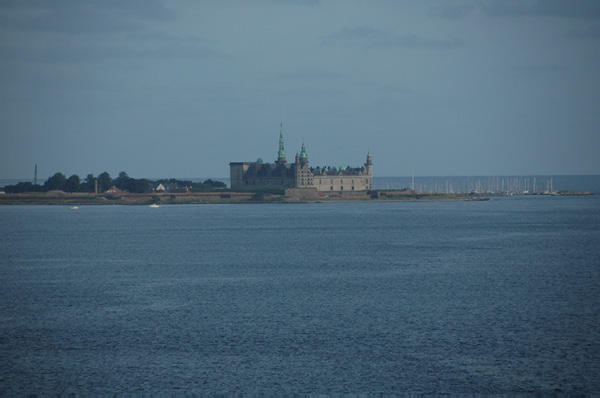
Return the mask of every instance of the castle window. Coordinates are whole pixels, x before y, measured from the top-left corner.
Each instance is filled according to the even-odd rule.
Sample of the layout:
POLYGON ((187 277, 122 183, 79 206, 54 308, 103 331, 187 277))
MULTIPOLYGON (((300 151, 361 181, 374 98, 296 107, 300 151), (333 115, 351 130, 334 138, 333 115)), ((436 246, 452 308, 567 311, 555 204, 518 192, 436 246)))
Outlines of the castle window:
POLYGON ((333 186, 332 187, 331 185, 330 190, 333 191, 333 186))
POLYGON ((352 186, 352 190, 355 190, 355 188, 356 187, 352 186))

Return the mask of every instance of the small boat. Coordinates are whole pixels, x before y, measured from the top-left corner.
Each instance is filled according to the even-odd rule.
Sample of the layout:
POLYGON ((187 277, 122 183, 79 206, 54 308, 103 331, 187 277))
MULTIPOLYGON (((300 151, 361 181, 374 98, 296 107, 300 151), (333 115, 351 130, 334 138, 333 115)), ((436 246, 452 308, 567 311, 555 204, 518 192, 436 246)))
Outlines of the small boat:
POLYGON ((161 207, 157 204, 152 204, 148 206, 151 208, 157 208, 161 207))
POLYGON ((80 208, 77 206, 70 206, 71 211, 72 210, 76 210, 80 208))

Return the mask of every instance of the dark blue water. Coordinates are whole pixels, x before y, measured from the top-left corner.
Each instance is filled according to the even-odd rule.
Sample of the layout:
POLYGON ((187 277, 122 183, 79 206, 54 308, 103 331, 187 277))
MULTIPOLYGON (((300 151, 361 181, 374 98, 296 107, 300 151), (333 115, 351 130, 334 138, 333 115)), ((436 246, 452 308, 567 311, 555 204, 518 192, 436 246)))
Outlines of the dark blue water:
POLYGON ((154 209, 143 206, 81 206, 78 211, 61 206, 0 206, 0 393, 287 393, 498 393, 531 392, 600 393, 600 197, 520 197, 495 199, 488 202, 164 206, 154 209))

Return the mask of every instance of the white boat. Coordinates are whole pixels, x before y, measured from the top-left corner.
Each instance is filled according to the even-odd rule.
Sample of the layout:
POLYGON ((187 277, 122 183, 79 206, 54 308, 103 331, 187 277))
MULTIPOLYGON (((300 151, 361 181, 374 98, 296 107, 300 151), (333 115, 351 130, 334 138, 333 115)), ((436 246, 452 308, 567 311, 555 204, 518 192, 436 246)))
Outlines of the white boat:
POLYGON ((72 210, 76 210, 80 208, 77 206, 71 206, 70 209, 72 210))
POLYGON ((157 208, 161 207, 157 204, 152 204, 148 206, 151 208, 157 208))

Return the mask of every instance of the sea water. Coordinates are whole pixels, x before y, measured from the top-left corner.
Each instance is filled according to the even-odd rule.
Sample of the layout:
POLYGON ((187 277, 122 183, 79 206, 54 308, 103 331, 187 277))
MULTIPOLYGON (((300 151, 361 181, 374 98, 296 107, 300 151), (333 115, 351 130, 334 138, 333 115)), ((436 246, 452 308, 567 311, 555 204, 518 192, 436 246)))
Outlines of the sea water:
POLYGON ((385 202, 266 205, 180 205, 151 208, 144 206, 80 206, 77 211, 65 206, 0 206, 0 394, 172 393, 492 393, 536 392, 600 393, 600 198, 594 197, 530 197, 496 198, 486 202, 385 202))

